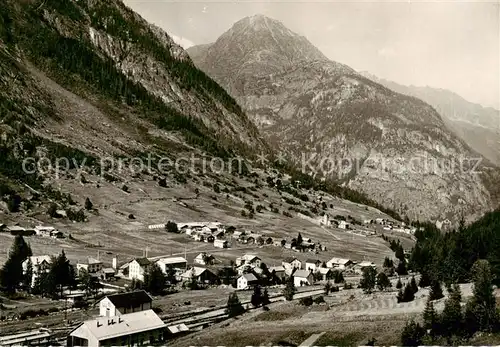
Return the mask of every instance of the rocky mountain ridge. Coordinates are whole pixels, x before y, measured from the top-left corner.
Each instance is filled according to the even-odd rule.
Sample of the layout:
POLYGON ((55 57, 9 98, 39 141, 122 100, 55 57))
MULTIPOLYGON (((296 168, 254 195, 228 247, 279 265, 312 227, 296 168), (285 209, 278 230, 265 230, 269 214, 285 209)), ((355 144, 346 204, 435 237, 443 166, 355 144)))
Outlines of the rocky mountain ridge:
POLYGON ((321 176, 333 176, 349 187, 360 190, 380 203, 414 219, 439 219, 448 217, 454 219, 463 214, 477 216, 497 205, 498 194, 492 186, 491 170, 484 174, 472 173, 472 158, 483 159, 446 127, 442 118, 431 106, 416 98, 397 93, 360 75, 347 66, 327 60, 311 58, 288 64, 288 57, 300 51, 300 57, 308 57, 298 47, 310 47, 299 40, 294 39, 300 35, 288 35, 279 44, 259 37, 271 37, 281 25, 266 28, 259 24, 257 31, 253 27, 256 23, 247 18, 238 22, 218 39, 212 46, 188 48, 196 65, 222 84, 234 97, 259 127, 271 145, 284 151, 295 163, 314 174, 321 176), (269 63, 257 57, 264 53, 273 58, 269 63), (219 59, 230 69, 211 63, 219 59), (282 53, 283 47, 287 48, 287 53, 282 53), (235 74, 240 69, 246 73, 235 74))
POLYGON ((485 107, 468 101, 457 94, 447 90, 429 87, 406 86, 394 82, 379 78, 366 72, 361 72, 362 75, 395 91, 407 95, 414 96, 423 100, 434 107, 438 113, 442 116, 447 126, 475 150, 481 154, 486 158, 498 166, 500 165, 500 111, 490 107, 485 107))

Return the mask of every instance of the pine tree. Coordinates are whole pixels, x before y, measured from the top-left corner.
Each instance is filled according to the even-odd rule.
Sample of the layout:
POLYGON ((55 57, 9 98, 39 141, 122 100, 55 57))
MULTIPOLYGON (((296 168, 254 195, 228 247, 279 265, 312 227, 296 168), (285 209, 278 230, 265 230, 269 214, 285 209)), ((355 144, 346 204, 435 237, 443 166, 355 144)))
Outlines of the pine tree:
MULTIPOLYGON (((64 250, 62 250, 59 256, 53 259, 49 273, 50 275, 50 281, 54 280, 57 288, 58 288, 59 296, 62 297, 63 293, 64 286, 71 286, 75 282, 74 273, 70 268, 72 267, 69 261, 66 257, 64 250)), ((52 283, 49 284, 52 285, 52 283)))
POLYGON ((410 285, 412 290, 414 294, 418 292, 418 287, 416 282, 415 277, 412 277, 411 282, 410 280, 410 285))
POLYGON ((428 287, 432 282, 430 277, 427 272, 428 271, 423 271, 422 270, 421 275, 418 285, 422 288, 428 287))
POLYGON ((267 288, 265 288, 262 296, 262 305, 265 306, 269 305, 271 302, 269 296, 269 294, 267 288))
POLYGON ((403 291, 401 288, 398 290, 397 299, 397 303, 399 303, 404 302, 404 298, 403 291))
POLYGON ((251 304, 255 307, 257 307, 261 305, 262 303, 262 294, 261 289, 259 285, 255 285, 257 286, 254 286, 254 290, 251 297, 251 304))
POLYGON ((403 276, 408 274, 407 268, 406 265, 406 261, 404 259, 399 261, 396 271, 397 272, 399 276, 403 276))
POLYGON ((287 281, 285 287, 283 291, 283 295, 286 300, 289 301, 293 300, 294 295, 296 291, 296 289, 294 283, 293 277, 291 276, 287 281))
POLYGON ((392 285, 388 277, 384 272, 380 272, 377 276, 377 285, 378 289, 382 291, 386 289, 386 288, 390 288, 392 285))
POLYGON ((469 331, 472 334, 477 331, 484 331, 488 332, 497 331, 500 329, 500 320, 496 306, 496 300, 493 292, 491 266, 487 260, 477 260, 474 264, 471 270, 472 277, 474 282, 473 296, 467 304, 465 314, 466 324, 469 331))
POLYGON ((299 246, 303 243, 303 239, 301 233, 299 232, 297 239, 297 245, 299 246))
POLYGON ((14 240, 12 252, 14 252, 12 256, 18 259, 21 263, 25 261, 27 258, 33 256, 32 251, 29 245, 25 241, 22 235, 17 235, 14 240))
POLYGON ((402 289, 403 286, 401 281, 399 278, 396 284, 396 289, 402 289))
POLYGON ((428 298, 423 314, 424 328, 426 329, 430 329, 431 331, 431 336, 436 336, 438 332, 438 315, 431 300, 429 299, 428 298))
POLYGON ((226 309, 226 314, 231 318, 239 315, 245 312, 245 310, 240 301, 236 293, 231 293, 229 296, 226 309))
POLYGON ((383 265, 384 268, 392 268, 393 266, 393 260, 388 257, 385 257, 383 265))
POLYGON ((22 263, 29 257, 33 255, 30 247, 21 235, 17 235, 14 240, 13 244, 9 253, 9 257, 0 271, 0 283, 6 292, 11 293, 15 292, 15 291, 23 281, 23 272, 22 263))
POLYGON ((407 284, 404 289, 403 292, 403 302, 409 302, 413 301, 415 297, 413 289, 411 285, 412 284, 407 284))
POLYGON ((372 267, 371 266, 363 269, 363 276, 361 280, 360 281, 360 285, 363 289, 365 293, 371 293, 375 286, 376 282, 376 270, 372 267))
POLYGON ((86 270, 82 269, 80 272, 79 276, 79 280, 81 284, 87 298, 93 297, 97 295, 99 289, 100 289, 101 285, 96 277, 90 275, 86 270))
POLYGON ((324 289, 325 295, 328 295, 332 287, 331 283, 329 282, 331 281, 327 281, 327 283, 325 285, 324 289))
POLYGON ((442 290, 441 285, 439 281, 436 280, 432 282, 430 291, 429 298, 431 300, 438 300, 444 297, 443 291, 442 290))
POLYGON ((422 340, 425 334, 425 329, 413 320, 412 320, 406 324, 401 334, 401 346, 418 346, 422 345, 422 340))
POLYGON ((86 210, 90 210, 89 211, 93 209, 93 205, 89 198, 87 197, 85 201, 85 202, 84 206, 86 210))
POLYGON ((158 295, 162 294, 165 289, 166 285, 166 277, 160 267, 156 264, 152 264, 147 270, 144 276, 144 289, 148 291, 153 295, 158 295))
POLYGON ((450 296, 445 302, 445 306, 441 315, 440 320, 442 328, 442 332, 445 337, 447 337, 448 343, 451 344, 451 337, 454 335, 459 335, 463 334, 463 318, 461 304, 461 295, 460 291, 458 287, 453 287, 450 292, 450 296))

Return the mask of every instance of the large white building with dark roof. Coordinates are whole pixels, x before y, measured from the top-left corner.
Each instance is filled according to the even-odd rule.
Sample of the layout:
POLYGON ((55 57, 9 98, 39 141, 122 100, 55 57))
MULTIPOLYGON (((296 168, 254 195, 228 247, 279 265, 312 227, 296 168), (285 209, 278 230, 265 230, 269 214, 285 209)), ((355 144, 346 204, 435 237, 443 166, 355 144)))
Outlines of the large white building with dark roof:
POLYGON ((114 317, 100 317, 96 319, 85 321, 72 330, 67 338, 67 347, 82 346, 90 347, 113 346, 126 346, 159 344, 166 340, 167 328, 165 324, 152 309, 149 310, 136 312, 114 317))

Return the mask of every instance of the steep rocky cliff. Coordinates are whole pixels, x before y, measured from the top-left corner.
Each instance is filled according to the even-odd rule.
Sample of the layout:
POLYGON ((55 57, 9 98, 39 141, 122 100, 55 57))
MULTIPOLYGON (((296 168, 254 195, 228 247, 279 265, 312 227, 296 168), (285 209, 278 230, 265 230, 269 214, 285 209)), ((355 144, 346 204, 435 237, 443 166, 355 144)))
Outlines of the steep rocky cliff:
POLYGON ((472 172, 476 158, 483 159, 446 127, 441 117, 431 106, 416 98, 399 94, 360 75, 347 66, 328 60, 304 38, 292 33, 277 21, 261 16, 254 16, 238 22, 214 43, 201 49, 194 47, 187 51, 195 52, 192 57, 197 65, 225 86, 254 120, 271 143, 284 151, 306 171, 320 176, 333 177, 353 188, 361 190, 379 202, 411 218, 434 219, 447 217, 456 219, 463 213, 476 217, 496 203, 489 170, 487 175, 472 172))
POLYGON ((500 165, 500 111, 490 107, 485 107, 468 101, 457 94, 448 90, 440 89, 429 87, 406 86, 394 82, 379 78, 368 73, 362 72, 364 76, 397 92, 419 98, 432 105, 443 118, 447 126, 475 150, 481 154, 486 158, 498 166, 500 165))

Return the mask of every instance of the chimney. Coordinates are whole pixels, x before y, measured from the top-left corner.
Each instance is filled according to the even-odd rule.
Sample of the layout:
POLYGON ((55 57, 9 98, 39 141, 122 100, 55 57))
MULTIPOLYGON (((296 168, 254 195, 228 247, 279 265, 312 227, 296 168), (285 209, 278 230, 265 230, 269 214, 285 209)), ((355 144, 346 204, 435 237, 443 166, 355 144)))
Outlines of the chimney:
POLYGON ((115 256, 112 260, 112 266, 114 270, 117 270, 117 257, 115 256))

